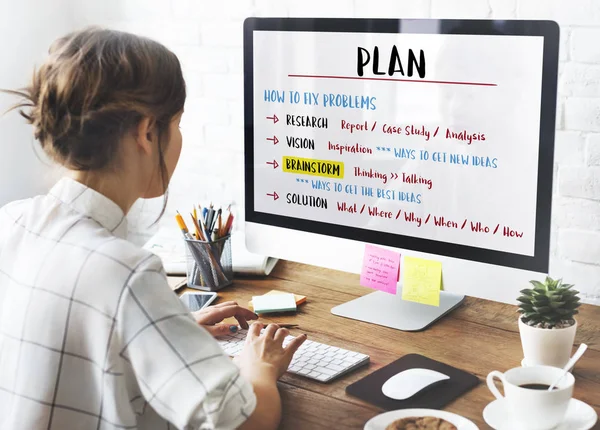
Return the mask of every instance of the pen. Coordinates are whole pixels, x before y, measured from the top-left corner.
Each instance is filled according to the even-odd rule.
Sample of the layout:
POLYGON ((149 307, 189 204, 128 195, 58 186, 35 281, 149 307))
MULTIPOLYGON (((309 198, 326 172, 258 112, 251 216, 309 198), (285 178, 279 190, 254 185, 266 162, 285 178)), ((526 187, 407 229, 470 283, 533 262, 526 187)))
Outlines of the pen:
POLYGON ((215 210, 211 207, 212 208, 209 208, 207 217, 206 222, 206 226, 209 232, 212 231, 212 226, 214 215, 215 210))
MULTIPOLYGON (((278 325, 279 328, 297 328, 300 326, 296 324, 282 324, 272 323, 278 325)), ((235 325, 231 325, 229 328, 232 333, 235 333, 239 331, 239 327, 235 325)))

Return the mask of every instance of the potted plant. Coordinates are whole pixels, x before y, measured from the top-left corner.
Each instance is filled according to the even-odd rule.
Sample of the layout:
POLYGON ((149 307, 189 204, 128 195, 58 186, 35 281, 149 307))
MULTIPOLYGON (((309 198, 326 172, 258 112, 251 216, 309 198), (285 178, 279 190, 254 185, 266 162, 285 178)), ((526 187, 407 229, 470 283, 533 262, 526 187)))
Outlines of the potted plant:
POLYGON ((577 322, 574 317, 578 312, 577 308, 580 306, 579 292, 573 289, 571 284, 564 284, 561 279, 555 280, 547 276, 544 282, 530 281, 534 288, 522 290, 518 298, 520 315, 519 322, 519 329, 524 355, 524 365, 547 365, 557 367, 563 367, 570 358, 577 327, 577 322))

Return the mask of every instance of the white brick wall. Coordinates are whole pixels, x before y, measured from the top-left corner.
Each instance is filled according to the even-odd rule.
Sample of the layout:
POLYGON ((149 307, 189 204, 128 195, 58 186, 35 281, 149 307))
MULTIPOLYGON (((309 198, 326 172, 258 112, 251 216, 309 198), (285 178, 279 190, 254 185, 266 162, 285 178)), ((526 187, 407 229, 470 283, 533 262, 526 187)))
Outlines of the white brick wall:
MULTIPOLYGON (((104 24, 154 37, 175 51, 181 58, 189 90, 183 126, 184 140, 183 159, 173 179, 168 215, 177 207, 185 207, 191 202, 215 199, 241 204, 243 197, 243 144, 242 21, 247 16, 380 17, 493 18, 555 19, 561 26, 560 78, 558 103, 551 261, 551 274, 575 283, 584 294, 586 301, 600 303, 600 0, 255 0, 216 1, 202 0, 109 0, 101 3, 94 0, 79 0, 73 12, 82 23, 104 24)), ((137 205, 132 218, 139 221, 153 220, 160 206, 160 200, 137 205)))
POLYGON ((600 63, 600 45, 598 41, 600 37, 600 29, 596 28, 575 28, 572 32, 570 50, 571 59, 579 63, 600 63))
POLYGON ((587 153, 587 164, 590 166, 600 166, 600 134, 593 134, 588 136, 587 141, 587 147, 586 149, 587 153))

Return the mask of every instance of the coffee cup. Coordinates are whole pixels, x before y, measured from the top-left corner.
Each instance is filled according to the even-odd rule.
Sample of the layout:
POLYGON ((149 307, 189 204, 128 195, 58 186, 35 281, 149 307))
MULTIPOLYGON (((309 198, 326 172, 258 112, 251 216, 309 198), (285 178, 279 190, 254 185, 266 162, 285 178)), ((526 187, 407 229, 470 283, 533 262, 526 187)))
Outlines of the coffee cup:
POLYGON ((571 373, 567 373, 551 392, 547 390, 563 373, 563 369, 547 366, 515 367, 503 373, 496 371, 490 372, 487 377, 487 385, 494 396, 505 403, 505 410, 512 423, 511 428, 533 430, 549 430, 560 424, 564 419, 573 391, 575 379, 571 373), (504 397, 495 385, 494 378, 499 379, 503 385, 504 397))

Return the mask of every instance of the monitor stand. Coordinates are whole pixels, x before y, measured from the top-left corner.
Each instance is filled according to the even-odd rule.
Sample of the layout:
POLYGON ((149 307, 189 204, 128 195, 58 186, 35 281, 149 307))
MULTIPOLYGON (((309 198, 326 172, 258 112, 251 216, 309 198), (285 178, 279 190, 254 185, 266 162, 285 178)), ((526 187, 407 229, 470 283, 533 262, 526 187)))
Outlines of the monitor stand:
POLYGON ((418 331, 423 330, 460 305, 464 300, 465 296, 442 291, 440 293, 440 306, 438 307, 402 300, 402 292, 400 288, 396 295, 380 291, 369 294, 332 308, 332 314, 339 316, 362 321, 405 331, 418 331))

